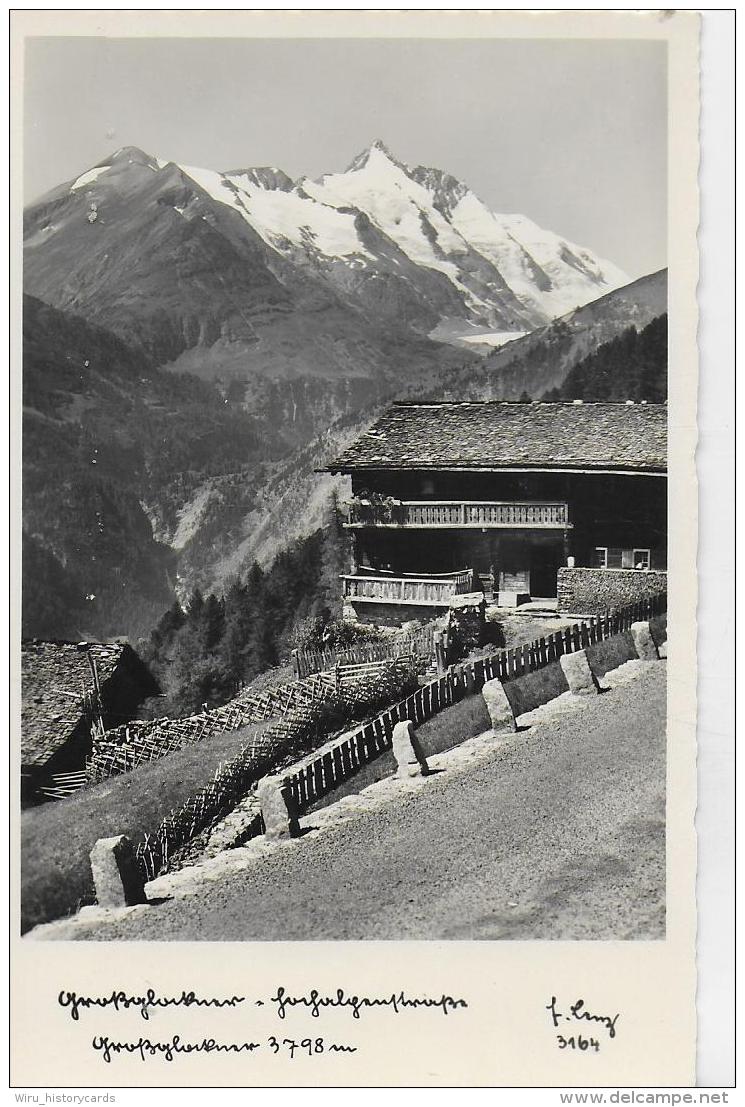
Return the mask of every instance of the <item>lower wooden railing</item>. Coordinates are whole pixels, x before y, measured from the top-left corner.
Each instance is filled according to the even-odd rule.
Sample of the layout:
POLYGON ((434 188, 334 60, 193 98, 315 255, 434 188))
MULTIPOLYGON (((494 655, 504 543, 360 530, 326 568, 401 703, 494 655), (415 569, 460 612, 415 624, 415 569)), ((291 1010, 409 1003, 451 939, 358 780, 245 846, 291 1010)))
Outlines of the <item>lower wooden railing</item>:
POLYGON ((473 589, 473 575, 470 569, 440 576, 402 576, 398 577, 369 575, 345 575, 341 577, 344 597, 350 600, 375 601, 384 603, 446 606, 453 596, 466 593, 473 589))

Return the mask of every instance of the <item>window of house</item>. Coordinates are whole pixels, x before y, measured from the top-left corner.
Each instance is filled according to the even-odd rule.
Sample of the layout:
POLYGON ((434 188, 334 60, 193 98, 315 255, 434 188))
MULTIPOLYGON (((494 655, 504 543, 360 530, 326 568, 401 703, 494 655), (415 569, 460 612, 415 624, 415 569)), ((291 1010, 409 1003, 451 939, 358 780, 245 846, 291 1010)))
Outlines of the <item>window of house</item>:
POLYGON ((604 569, 610 569, 649 570, 651 561, 651 551, 646 548, 629 548, 595 547, 594 554, 594 567, 604 569))

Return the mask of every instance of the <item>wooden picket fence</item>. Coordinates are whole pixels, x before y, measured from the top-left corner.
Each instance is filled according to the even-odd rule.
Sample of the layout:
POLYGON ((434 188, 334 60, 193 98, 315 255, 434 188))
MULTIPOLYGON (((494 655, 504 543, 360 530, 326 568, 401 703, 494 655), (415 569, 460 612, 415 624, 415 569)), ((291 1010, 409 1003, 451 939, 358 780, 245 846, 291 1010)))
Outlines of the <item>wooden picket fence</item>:
MULTIPOLYGON (((559 657, 613 637, 629 629, 633 623, 661 615, 667 610, 667 597, 663 594, 569 627, 525 645, 502 650, 476 660, 451 666, 444 674, 418 688, 415 692, 305 760, 285 775, 291 799, 300 814, 357 772, 360 768, 391 748, 395 723, 408 719, 418 725, 480 690, 488 679, 512 680, 557 661, 559 657)), ((277 721, 255 738, 239 757, 218 769, 212 782, 185 803, 179 811, 170 813, 153 836, 147 835, 136 851, 146 879, 151 879, 163 869, 174 850, 230 811, 262 774, 275 771, 283 751, 289 749, 288 734, 277 721)), ((241 838, 245 841, 264 833, 263 819, 258 814, 241 838)))
POLYGON ((391 748, 393 729, 397 721, 408 720, 419 725, 469 695, 481 690, 487 680, 510 681, 558 661, 560 656, 575 652, 628 630, 634 622, 647 620, 666 612, 667 596, 662 594, 599 616, 595 616, 524 645, 498 651, 483 658, 451 666, 445 674, 421 687, 414 693, 324 751, 287 777, 291 797, 300 814, 363 766, 391 748))

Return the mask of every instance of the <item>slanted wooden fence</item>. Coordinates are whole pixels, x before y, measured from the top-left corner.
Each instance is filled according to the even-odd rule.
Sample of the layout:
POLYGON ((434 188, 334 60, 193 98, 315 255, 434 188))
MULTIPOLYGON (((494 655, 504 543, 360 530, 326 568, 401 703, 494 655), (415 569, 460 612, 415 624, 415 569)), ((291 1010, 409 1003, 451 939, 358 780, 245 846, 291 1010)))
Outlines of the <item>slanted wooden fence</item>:
POLYGON ((435 651, 435 629, 430 625, 411 635, 398 635, 387 640, 356 644, 343 649, 322 648, 318 649, 306 648, 293 650, 291 656, 295 675, 299 680, 311 674, 333 669, 337 666, 358 665, 401 657, 419 658, 425 660, 433 658, 435 651))
MULTIPOLYGON (((145 836, 137 848, 137 856, 145 877, 149 880, 167 864, 170 856, 199 832, 230 812, 260 778, 273 770, 299 748, 317 748, 331 729, 350 724, 355 719, 364 718, 407 688, 416 687, 416 673, 398 660, 377 663, 375 672, 364 677, 352 677, 339 683, 329 674, 319 674, 312 679, 321 692, 313 707, 301 705, 270 721, 259 731, 251 735, 239 754, 218 767, 214 779, 193 795, 177 810, 169 813, 154 833, 145 836)), ((263 828, 255 819, 253 830, 259 834, 263 828)))
POLYGON ((153 720, 133 721, 94 737, 91 756, 87 766, 87 783, 97 783, 109 777, 130 771, 140 765, 160 758, 194 743, 256 723, 300 715, 314 710, 316 704, 327 696, 329 683, 334 681, 321 673, 300 681, 290 682, 279 687, 258 692, 241 692, 225 706, 180 719, 166 718, 153 720))

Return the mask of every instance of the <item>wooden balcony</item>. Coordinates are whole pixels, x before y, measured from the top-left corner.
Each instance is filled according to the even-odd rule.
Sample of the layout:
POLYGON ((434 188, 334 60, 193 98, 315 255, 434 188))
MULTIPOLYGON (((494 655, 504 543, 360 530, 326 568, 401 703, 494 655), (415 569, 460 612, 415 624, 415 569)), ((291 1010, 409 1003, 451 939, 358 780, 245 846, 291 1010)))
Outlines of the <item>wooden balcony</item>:
POLYGON ((453 596, 470 592, 473 587, 473 573, 469 570, 455 573, 432 576, 347 575, 341 576, 344 598, 350 602, 368 602, 447 607, 453 596))
POLYGON ((571 526, 567 503, 555 502, 409 501, 378 502, 358 500, 350 504, 348 523, 344 524, 349 528, 382 527, 394 528, 505 529, 527 528, 532 529, 563 529, 571 526))

